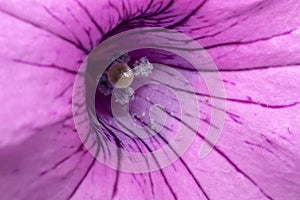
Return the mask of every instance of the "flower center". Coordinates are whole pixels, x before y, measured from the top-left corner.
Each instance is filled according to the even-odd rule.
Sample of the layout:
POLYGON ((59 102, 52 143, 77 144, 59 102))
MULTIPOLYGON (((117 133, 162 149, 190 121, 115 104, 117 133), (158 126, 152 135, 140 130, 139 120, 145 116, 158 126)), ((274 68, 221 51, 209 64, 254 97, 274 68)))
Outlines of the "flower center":
POLYGON ((125 63, 115 63, 109 68, 108 73, 108 79, 109 81, 114 87, 119 88, 126 88, 130 86, 133 81, 134 77, 133 73, 130 67, 125 63))

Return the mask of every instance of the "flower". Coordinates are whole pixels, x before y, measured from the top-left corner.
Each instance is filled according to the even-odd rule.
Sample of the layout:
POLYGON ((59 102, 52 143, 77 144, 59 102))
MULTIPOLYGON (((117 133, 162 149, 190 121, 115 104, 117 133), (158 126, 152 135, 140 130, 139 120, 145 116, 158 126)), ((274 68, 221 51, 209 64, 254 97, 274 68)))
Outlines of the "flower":
MULTIPOLYGON (((97 3, 76 1, 55 3, 50 1, 36 2, 4 2, 0 3, 1 17, 1 88, 0 162, 0 183, 1 199, 177 199, 299 199, 299 165, 299 86, 299 2, 295 0, 287 1, 221 1, 143 1, 101 1, 97 3), (217 65, 223 78, 227 97, 226 119, 222 135, 214 149, 205 157, 200 160, 198 156, 199 146, 204 143, 199 135, 186 153, 170 166, 154 172, 138 174, 119 172, 104 165, 90 155, 77 135, 72 114, 72 96, 73 84, 81 62, 96 45, 110 36, 128 29, 141 26, 158 26, 176 30, 185 33, 204 46, 217 65)), ((205 130, 210 126, 211 100, 226 101, 216 96, 209 96, 204 83, 193 82, 194 85, 202 85, 204 92, 198 94, 202 108, 199 128, 205 130)), ((178 70, 192 81, 195 77, 191 68, 184 60, 177 61, 171 54, 158 54, 156 59, 178 70)), ((119 130, 113 130, 106 140, 114 140, 120 147, 122 143, 115 134, 119 130)), ((112 118, 103 111, 102 120, 108 122, 112 118)), ((171 100, 160 97, 163 103, 176 103, 171 100)), ((141 93, 151 100, 155 99, 151 94, 141 93)), ((136 115, 142 115, 138 108, 134 107, 136 115)), ((216 73, 205 69, 204 73, 216 73)), ((103 143, 101 151, 105 148, 105 142, 99 141, 103 143)), ((141 106, 147 106, 146 102, 141 106)))

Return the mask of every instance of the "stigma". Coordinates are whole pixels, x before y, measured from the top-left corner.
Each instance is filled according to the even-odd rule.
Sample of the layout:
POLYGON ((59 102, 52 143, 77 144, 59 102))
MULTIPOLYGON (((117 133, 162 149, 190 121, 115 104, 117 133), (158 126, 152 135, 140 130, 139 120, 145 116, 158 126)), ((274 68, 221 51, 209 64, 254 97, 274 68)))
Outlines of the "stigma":
POLYGON ((115 63, 109 68, 108 73, 108 79, 111 84, 116 88, 125 88, 129 87, 132 83, 134 79, 134 75, 132 69, 125 63, 115 63))

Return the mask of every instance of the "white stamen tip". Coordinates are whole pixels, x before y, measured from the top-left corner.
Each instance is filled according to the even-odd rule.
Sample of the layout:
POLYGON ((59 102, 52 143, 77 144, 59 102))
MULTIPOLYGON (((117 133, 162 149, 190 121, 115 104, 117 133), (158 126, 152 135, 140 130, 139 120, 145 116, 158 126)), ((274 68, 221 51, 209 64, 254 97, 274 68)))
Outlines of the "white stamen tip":
POLYGON ((145 77, 149 76, 152 72, 153 68, 153 66, 146 57, 142 57, 141 59, 135 61, 133 71, 134 75, 138 77, 145 77))
POLYGON ((115 99, 116 102, 122 104, 120 105, 125 105, 129 103, 129 101, 134 99, 134 90, 130 87, 125 88, 115 89, 114 94, 113 92, 115 99))

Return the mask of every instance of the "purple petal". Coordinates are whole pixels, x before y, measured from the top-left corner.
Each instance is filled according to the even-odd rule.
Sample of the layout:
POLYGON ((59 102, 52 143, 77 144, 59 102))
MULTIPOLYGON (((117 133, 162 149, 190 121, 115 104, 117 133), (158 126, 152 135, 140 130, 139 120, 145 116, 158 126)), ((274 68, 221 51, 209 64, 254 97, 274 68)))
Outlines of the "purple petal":
MULTIPOLYGON (((299 65, 300 61, 299 46, 300 33, 298 29, 300 23, 299 4, 296 0, 284 1, 228 1, 224 2, 210 1, 197 2, 193 1, 134 1, 98 2, 96 7, 94 1, 81 2, 77 0, 59 3, 54 2, 18 1, 0 3, 1 19, 0 23, 2 28, 0 57, 2 65, 1 72, 1 103, 0 172, 0 187, 1 199, 112 199, 195 199, 300 199, 299 115, 299 65), (215 148, 209 155, 202 159, 197 156, 203 141, 200 136, 183 156, 169 167, 151 173, 135 174, 119 172, 109 168, 94 159, 84 147, 77 135, 72 115, 72 92, 76 74, 82 60, 99 42, 121 31, 142 26, 159 26, 177 30, 189 35, 205 47, 219 68, 224 81, 227 98, 226 120, 222 135, 215 148)), ((220 97, 214 96, 205 101, 207 94, 199 94, 203 110, 200 121, 200 127, 206 130, 210 123, 209 114, 211 107, 210 101, 220 97)), ((172 58, 163 60, 175 68, 181 68, 189 77, 193 76, 188 65, 172 58)), ((157 56, 158 62, 163 59, 157 56)))

